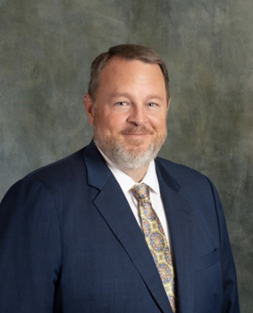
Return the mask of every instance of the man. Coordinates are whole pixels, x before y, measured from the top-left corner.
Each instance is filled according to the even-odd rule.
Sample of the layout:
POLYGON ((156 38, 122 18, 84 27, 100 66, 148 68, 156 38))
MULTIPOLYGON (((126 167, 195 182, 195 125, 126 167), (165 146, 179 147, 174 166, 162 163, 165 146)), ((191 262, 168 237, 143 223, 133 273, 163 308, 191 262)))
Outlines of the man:
POLYGON ((119 45, 97 57, 92 64, 89 91, 84 97, 84 105, 94 132, 94 140, 85 148, 69 157, 34 172, 13 186, 2 201, 0 211, 0 312, 39 313, 55 312, 74 313, 84 312, 105 313, 137 312, 154 313, 158 312, 197 313, 239 313, 235 270, 221 204, 214 186, 206 177, 191 169, 156 157, 166 137, 166 118, 170 103, 169 82, 166 66, 160 56, 148 48, 137 45, 119 45))

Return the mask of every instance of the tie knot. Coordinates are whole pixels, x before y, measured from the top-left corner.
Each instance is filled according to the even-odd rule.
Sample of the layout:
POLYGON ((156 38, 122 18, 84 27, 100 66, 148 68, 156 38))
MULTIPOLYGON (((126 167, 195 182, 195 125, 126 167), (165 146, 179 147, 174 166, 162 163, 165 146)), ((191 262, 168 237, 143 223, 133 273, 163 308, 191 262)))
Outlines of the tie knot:
POLYGON ((139 202, 145 200, 149 200, 149 188, 146 184, 142 183, 143 184, 134 185, 131 189, 133 195, 137 200, 139 202))

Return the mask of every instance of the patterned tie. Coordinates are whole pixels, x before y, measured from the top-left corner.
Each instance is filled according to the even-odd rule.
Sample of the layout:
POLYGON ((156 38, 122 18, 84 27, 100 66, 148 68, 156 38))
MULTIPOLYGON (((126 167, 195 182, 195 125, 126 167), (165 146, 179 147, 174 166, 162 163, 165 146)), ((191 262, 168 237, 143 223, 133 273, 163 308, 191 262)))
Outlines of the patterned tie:
POLYGON ((149 248, 159 273, 167 295, 173 312, 176 313, 175 288, 175 275, 173 266, 172 261, 171 252, 166 239, 163 228, 157 215, 152 207, 151 202, 149 196, 149 187, 143 183, 135 186, 131 189, 134 196, 138 202, 141 221, 142 226, 147 244, 149 248))

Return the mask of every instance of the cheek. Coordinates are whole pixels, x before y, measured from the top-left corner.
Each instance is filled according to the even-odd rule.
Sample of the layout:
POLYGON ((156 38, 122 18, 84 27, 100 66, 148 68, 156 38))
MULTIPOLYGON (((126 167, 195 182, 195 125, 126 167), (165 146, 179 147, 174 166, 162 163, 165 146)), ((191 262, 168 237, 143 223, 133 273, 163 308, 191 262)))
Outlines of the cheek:
POLYGON ((108 128, 112 130, 121 130, 124 126, 125 118, 124 114, 114 113, 116 112, 111 112, 107 117, 106 119, 108 128))
POLYGON ((121 117, 117 115, 116 117, 114 114, 102 115, 99 114, 99 115, 95 117, 95 126, 97 126, 106 134, 110 133, 110 134, 119 132, 122 130, 123 126, 123 121, 121 117))
POLYGON ((166 118, 165 120, 164 116, 160 117, 162 116, 152 116, 154 117, 150 118, 150 123, 155 129, 162 130, 166 129, 167 125, 166 118))

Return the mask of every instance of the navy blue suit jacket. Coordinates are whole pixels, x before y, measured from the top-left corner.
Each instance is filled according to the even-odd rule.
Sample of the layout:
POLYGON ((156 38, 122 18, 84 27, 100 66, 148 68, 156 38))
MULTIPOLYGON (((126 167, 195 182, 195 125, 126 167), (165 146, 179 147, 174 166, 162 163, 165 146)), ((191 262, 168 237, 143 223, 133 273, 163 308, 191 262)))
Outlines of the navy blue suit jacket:
MULTIPOLYGON (((89 146, 65 159, 33 172, 11 188, 0 205, 0 313, 50 313, 54 312, 75 313, 114 313, 135 312, 156 313, 160 312, 171 313, 171 309, 156 268, 142 233, 117 182, 93 143, 89 146)), ((178 313, 239 313, 235 271, 223 213, 220 201, 213 185, 206 177, 191 169, 157 158, 156 167, 162 198, 166 212, 174 254, 179 304, 178 313)))

